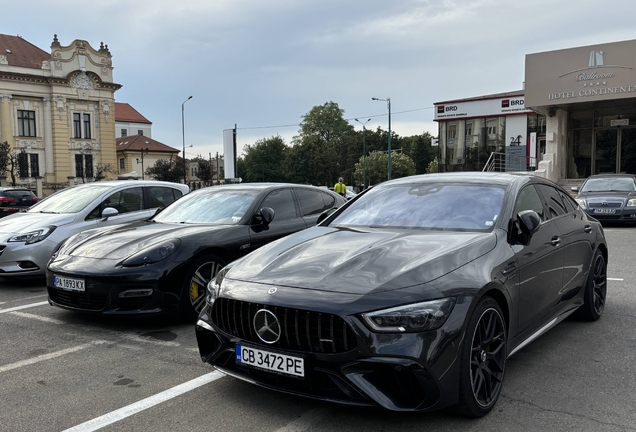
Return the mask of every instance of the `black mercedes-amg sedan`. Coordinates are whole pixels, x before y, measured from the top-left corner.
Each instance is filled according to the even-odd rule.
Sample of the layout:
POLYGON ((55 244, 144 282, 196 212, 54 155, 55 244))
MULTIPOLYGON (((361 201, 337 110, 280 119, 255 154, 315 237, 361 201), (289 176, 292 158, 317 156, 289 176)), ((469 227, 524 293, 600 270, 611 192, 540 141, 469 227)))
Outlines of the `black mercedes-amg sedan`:
POLYGON ((45 272, 50 304, 71 310, 108 315, 155 314, 179 311, 194 321, 204 304, 207 284, 224 265, 274 240, 315 225, 321 212, 343 205, 347 201, 335 193, 312 186, 278 183, 249 183, 211 187, 197 190, 172 203, 149 220, 106 228, 84 231, 68 239, 53 256, 45 272))
POLYGON ((501 393, 507 358, 574 312, 588 320, 597 320, 603 312, 606 295, 607 246, 601 224, 589 217, 561 187, 538 176, 472 172, 423 175, 392 180, 369 189, 332 214, 324 212, 316 226, 272 243, 225 267, 208 285, 206 302, 195 327, 201 359, 227 374, 267 388, 328 401, 405 411, 429 410, 452 406, 465 416, 480 417, 491 411, 501 393))

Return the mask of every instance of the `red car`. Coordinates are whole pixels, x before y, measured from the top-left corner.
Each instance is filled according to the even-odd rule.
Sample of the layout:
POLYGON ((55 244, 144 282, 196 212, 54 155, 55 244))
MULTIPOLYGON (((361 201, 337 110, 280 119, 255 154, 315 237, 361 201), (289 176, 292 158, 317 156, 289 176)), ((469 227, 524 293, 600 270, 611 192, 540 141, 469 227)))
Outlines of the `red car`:
POLYGON ((8 216, 17 212, 24 211, 37 202, 38 198, 31 190, 19 187, 10 187, 6 188, 0 188, 0 217, 8 216))

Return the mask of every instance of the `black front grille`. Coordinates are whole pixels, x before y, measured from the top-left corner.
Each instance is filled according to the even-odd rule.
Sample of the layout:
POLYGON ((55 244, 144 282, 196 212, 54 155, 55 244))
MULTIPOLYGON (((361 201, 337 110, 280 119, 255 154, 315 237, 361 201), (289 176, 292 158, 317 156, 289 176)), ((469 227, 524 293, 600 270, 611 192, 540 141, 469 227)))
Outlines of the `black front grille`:
POLYGON ((273 306, 220 298, 215 301, 212 314, 213 323, 227 334, 249 341, 262 344, 253 326, 253 319, 256 312, 262 309, 266 309, 274 313, 278 319, 282 330, 280 338, 276 343, 268 345, 277 348, 316 353, 341 353, 353 350, 356 346, 355 336, 351 328, 343 319, 336 315, 305 310, 273 306))
POLYGON ((107 295, 91 294, 80 292, 69 291, 48 287, 48 292, 49 296, 53 302, 61 305, 85 310, 98 311, 104 309, 107 303, 107 295))
POLYGON ((595 202, 589 201, 587 205, 591 208, 619 208, 622 206, 623 202, 607 202, 609 201, 602 202, 604 201, 595 202))

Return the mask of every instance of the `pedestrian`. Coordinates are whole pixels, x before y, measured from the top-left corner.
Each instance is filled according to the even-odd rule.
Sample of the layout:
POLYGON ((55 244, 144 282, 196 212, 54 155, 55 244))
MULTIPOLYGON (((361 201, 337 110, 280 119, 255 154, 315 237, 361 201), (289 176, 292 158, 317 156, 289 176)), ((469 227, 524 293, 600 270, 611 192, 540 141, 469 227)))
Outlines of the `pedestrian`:
POLYGON ((344 178, 340 177, 334 187, 334 192, 335 192, 344 197, 346 197, 346 186, 344 183, 344 178))

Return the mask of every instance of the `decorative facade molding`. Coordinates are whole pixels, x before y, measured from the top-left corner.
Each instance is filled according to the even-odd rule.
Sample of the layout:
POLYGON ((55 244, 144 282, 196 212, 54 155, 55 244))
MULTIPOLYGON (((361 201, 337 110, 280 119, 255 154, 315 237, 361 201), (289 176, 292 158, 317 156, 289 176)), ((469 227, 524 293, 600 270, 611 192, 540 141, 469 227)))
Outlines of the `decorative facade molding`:
POLYGON ((12 95, 7 93, 0 93, 0 102, 2 102, 5 98, 9 100, 13 99, 12 98, 12 95))
POLYGON ((60 122, 62 119, 62 115, 65 109, 65 101, 63 97, 61 96, 57 96, 56 99, 56 109, 58 110, 60 122))
POLYGON ((17 147, 27 149, 25 150, 30 151, 34 149, 40 149, 41 147, 39 142, 38 141, 28 140, 18 140, 16 144, 17 147))
POLYGON ((96 86, 93 78, 88 75, 85 71, 81 71, 80 73, 73 76, 70 83, 71 87, 80 89, 89 90, 93 90, 96 86))
POLYGON ((106 124, 107 122, 108 124, 108 118, 110 110, 110 102, 106 100, 103 100, 101 104, 102 104, 102 111, 104 114, 106 124))

